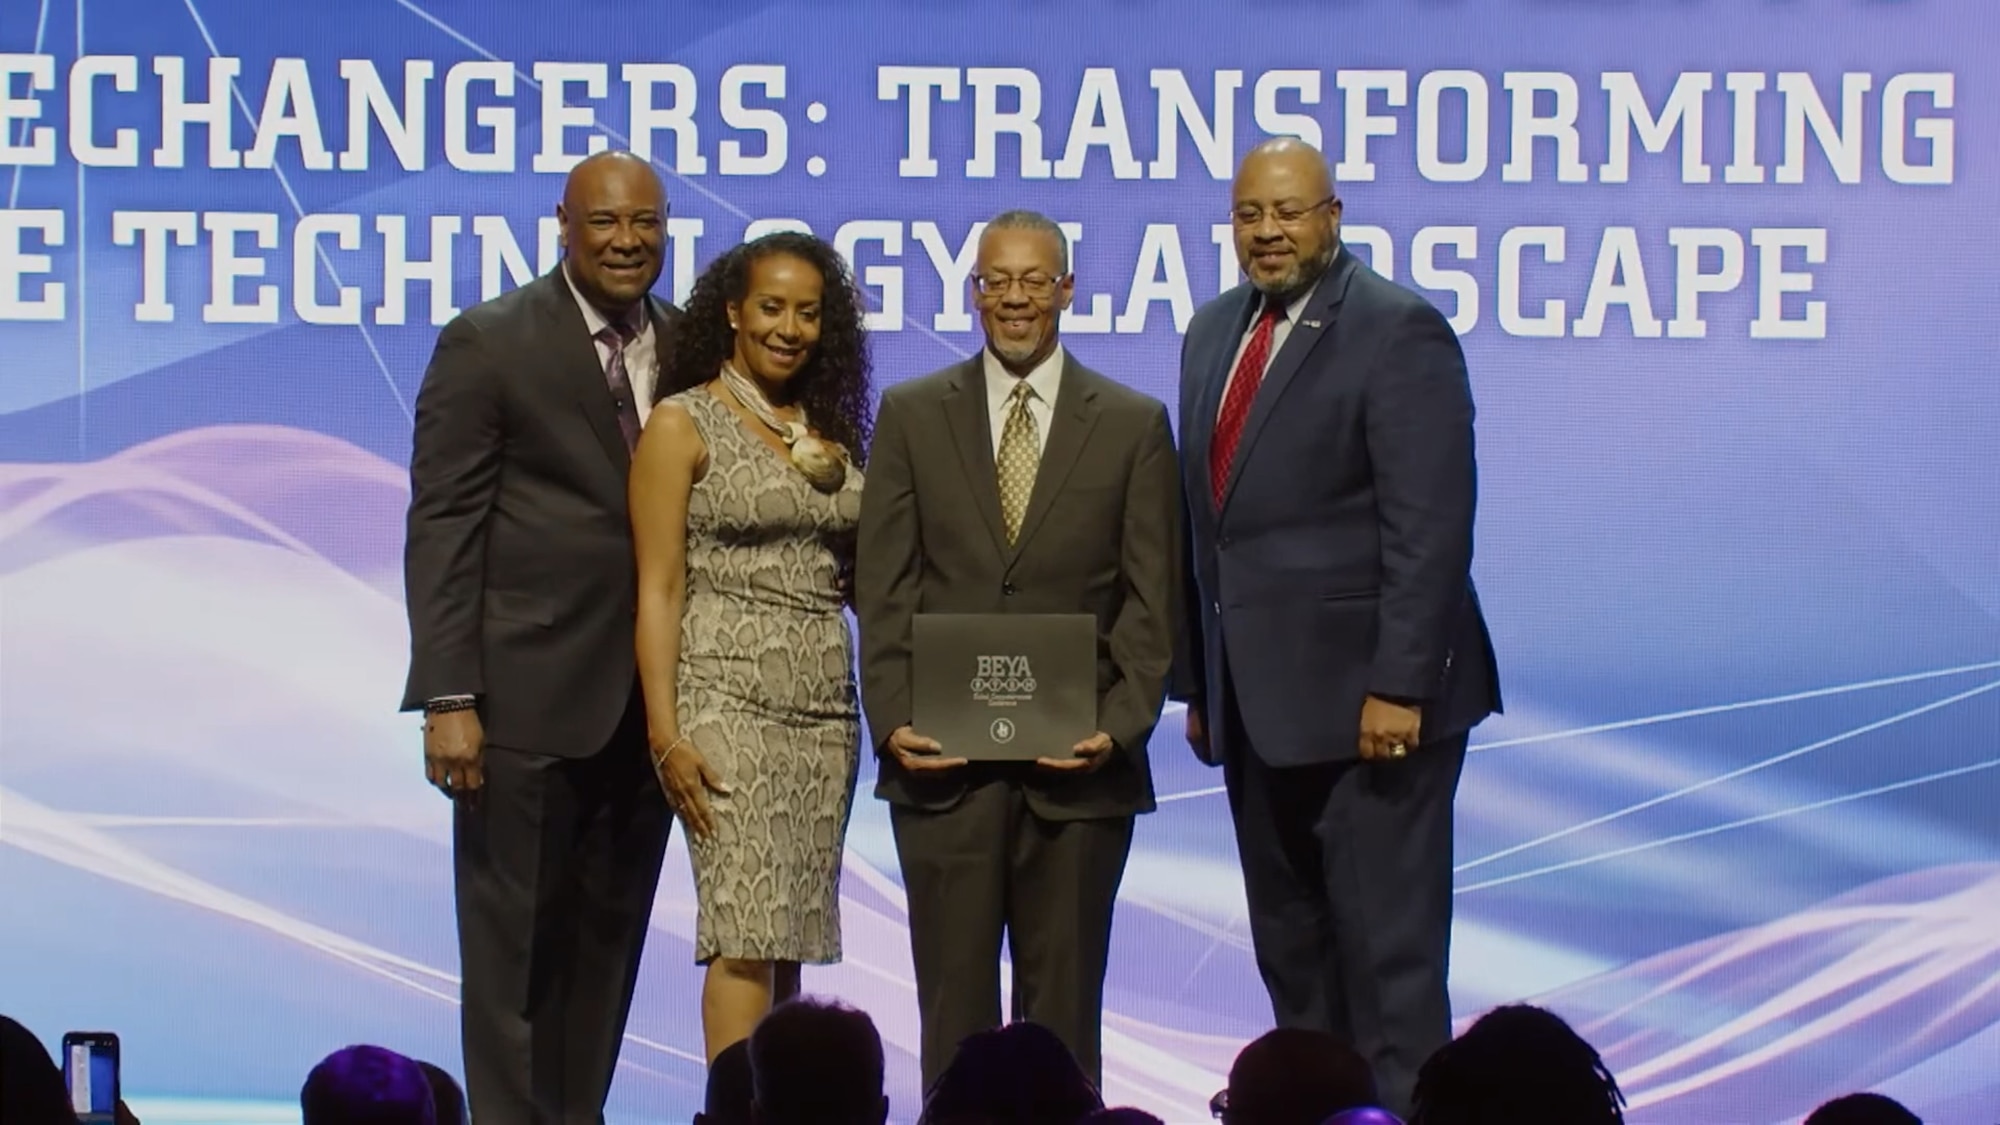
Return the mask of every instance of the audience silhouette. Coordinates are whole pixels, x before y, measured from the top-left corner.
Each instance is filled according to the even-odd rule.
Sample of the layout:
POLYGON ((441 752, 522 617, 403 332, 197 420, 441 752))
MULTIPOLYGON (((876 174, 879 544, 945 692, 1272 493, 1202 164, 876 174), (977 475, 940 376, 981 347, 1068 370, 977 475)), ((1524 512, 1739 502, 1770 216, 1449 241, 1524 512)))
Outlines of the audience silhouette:
POLYGON ((1049 1029, 1030 1022, 1018 1022, 967 1037, 929 1092, 920 1125, 1072 1125, 1103 1107, 1100 1095, 1062 1041, 1049 1029))
POLYGON ((303 1125, 440 1125, 436 1116, 436 1092, 421 1063, 386 1048, 356 1044, 331 1053, 311 1070, 302 1086, 300 1097, 303 1125))
POLYGON ((1211 1100, 1211 1112, 1226 1125, 1321 1125, 1327 1118, 1342 1111, 1375 1106, 1379 1095, 1368 1063, 1349 1044, 1325 1032, 1303 1029, 1276 1029, 1256 1039, 1240 1051, 1231 1067, 1227 1087, 1211 1100))
MULTIPOLYGON (((1489 1011, 1420 1067, 1410 1125, 1622 1125, 1625 1098, 1597 1051, 1557 1014, 1533 1005, 1507 1005, 1489 1011)), ((709 1066, 703 1106, 692 1125, 887 1125, 884 1042, 868 1014, 835 1001, 806 997, 778 1005, 746 1039, 723 1050, 709 1066)), ((918 1125, 1164 1125, 1163 1119, 1136 1107, 1106 1108, 1099 1092, 1055 1033, 1032 1022, 1018 1022, 967 1037, 925 1098, 918 1125)), ((1245 1045, 1231 1065, 1227 1085, 1209 1104, 1222 1125, 1405 1125, 1377 1102, 1378 1092, 1368 1064, 1352 1046, 1324 1032, 1278 1028, 1245 1045)), ((365 1043, 336 1050, 312 1068, 299 1092, 303 1125, 471 1125, 464 1092, 452 1075, 433 1064, 365 1043)), ((41 1039, 16 1020, 0 1015, 0 1125, 78 1125, 62 1070, 41 1039)), ((1803 1125, 1923 1125, 1922 1119, 1894 1099, 1877 1093, 1854 1093, 1832 1099, 1814 1110, 1803 1125)), ((140 1125, 121 1100, 116 1125, 140 1125)))
POLYGON ((1900 1103, 1886 1096, 1874 1093, 1855 1093, 1834 1099, 1822 1105, 1806 1118, 1805 1125, 1923 1125, 1922 1120, 1900 1103))
POLYGON ((709 1064, 705 1087, 704 1108, 694 1116, 693 1125, 750 1125, 754 1095, 749 1052, 749 1042, 746 1038, 726 1048, 709 1064))
POLYGON ((1386 1109, 1378 1107, 1362 1107, 1344 1111, 1326 1119, 1321 1125, 1404 1125, 1401 1119, 1386 1109))
POLYGON ((756 1125, 884 1125, 890 1107, 884 1092, 884 1052, 877 1028, 865 1013, 836 1002, 801 997, 779 1005, 761 1020, 747 1043, 752 1085, 751 1121, 756 1125))
POLYGON ((1563 1125, 1622 1125, 1624 1097, 1596 1050, 1555 1013, 1530 1005, 1508 1005, 1489 1011, 1462 1035, 1436 1052, 1419 1070, 1411 1125, 1515 1125, 1520 1122, 1545 1122, 1563 1125))
POLYGON ((61 1070, 44 1045, 30 1030, 11 1018, 0 1017, 0 1122, 11 1125, 75 1125, 76 1117, 70 1106, 61 1070))
POLYGON ((418 1059, 418 1065, 422 1070, 433 1093, 435 1125, 470 1125, 468 1102, 463 1089, 454 1077, 437 1065, 418 1059))

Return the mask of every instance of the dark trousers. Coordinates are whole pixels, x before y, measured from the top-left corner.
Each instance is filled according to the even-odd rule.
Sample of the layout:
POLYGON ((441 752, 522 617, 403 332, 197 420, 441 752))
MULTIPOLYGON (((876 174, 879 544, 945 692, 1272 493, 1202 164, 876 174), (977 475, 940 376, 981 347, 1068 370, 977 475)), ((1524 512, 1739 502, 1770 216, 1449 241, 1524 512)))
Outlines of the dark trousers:
POLYGON ((474 801, 459 800, 455 820, 455 872, 462 977, 462 1034, 469 1109, 478 1125, 598 1125, 619 1053, 671 821, 646 748, 643 712, 636 699, 609 745, 589 758, 562 758, 489 747, 485 754, 483 788, 474 801))
POLYGON ((920 1061, 925 1090, 939 1078, 965 1037, 1002 1025, 999 962, 1004 933, 1013 966, 1012 1019, 1038 1022, 1058 1035, 1093 1081, 1101 1083, 1101 1011, 1114 904, 1132 842, 1133 817, 1063 821, 1044 820, 1033 813, 1018 781, 995 779, 976 784, 952 809, 939 813, 892 805, 891 820, 906 891, 921 1029, 920 1061))
POLYGON ((1325 1030, 1351 1043, 1372 1064, 1384 1107, 1407 1118, 1419 1066, 1451 1037, 1447 974, 1452 908, 1453 802, 1468 743, 1464 735, 1426 743, 1401 761, 1336 763, 1277 769, 1262 762, 1238 725, 1223 769, 1247 891, 1253 945, 1278 1026, 1325 1030))

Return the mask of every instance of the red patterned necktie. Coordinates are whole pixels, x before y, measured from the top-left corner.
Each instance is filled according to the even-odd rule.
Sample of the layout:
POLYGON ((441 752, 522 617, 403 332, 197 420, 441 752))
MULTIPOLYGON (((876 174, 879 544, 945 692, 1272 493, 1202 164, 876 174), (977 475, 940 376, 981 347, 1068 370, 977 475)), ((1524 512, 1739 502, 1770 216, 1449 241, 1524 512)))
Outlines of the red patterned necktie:
POLYGON ((1216 421, 1210 453, 1210 471, 1212 492, 1216 508, 1220 509, 1234 458, 1246 420, 1268 364, 1276 325, 1283 315, 1283 308, 1275 301, 1267 298, 1262 313, 1238 362, 1234 374, 1229 383, 1216 421))
POLYGON ((612 393, 620 425, 628 450, 635 449, 640 430, 640 422, 633 388, 630 381, 625 359, 626 348, 638 334, 638 326, 628 318, 599 330, 595 337, 610 348, 611 354, 605 370, 607 382, 612 393))

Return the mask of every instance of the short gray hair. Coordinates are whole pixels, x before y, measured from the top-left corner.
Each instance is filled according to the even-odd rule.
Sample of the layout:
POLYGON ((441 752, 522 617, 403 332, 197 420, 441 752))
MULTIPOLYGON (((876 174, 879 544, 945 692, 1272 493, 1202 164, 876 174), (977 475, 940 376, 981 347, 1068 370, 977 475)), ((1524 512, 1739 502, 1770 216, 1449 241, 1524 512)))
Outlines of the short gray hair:
POLYGON ((985 229, 1026 229, 1039 231, 1052 235, 1058 245, 1062 276, 1070 273, 1070 256, 1068 240, 1060 225, 1043 214, 1031 210, 1017 209, 1003 212, 987 222, 985 229))

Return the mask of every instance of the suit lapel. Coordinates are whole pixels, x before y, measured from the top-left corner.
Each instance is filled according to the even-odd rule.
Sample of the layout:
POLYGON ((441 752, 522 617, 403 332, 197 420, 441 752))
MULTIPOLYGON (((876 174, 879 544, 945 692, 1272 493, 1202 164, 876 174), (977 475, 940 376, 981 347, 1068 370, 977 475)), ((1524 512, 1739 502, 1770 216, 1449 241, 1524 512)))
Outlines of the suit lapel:
POLYGON ((1065 350, 1063 371, 1056 401, 1053 405, 1050 433, 1044 448, 1018 538, 1009 556, 1010 565, 1018 558, 1036 532, 1075 465, 1097 420, 1096 392, 1089 385, 1076 360, 1065 350))
POLYGON ((550 358, 564 379, 570 382, 579 406, 608 457, 621 474, 629 472, 630 459, 601 358, 560 264, 547 279, 549 291, 543 303, 544 315, 549 322, 550 358))
POLYGON ((1283 346, 1272 359, 1254 398, 1230 468, 1222 500, 1225 509, 1262 428, 1273 412, 1289 384, 1300 371, 1305 359, 1331 331, 1357 260, 1342 247, 1320 282, 1312 297, 1292 326, 1283 346))
POLYGON ((980 356, 976 355, 955 372, 941 403, 949 431, 957 448, 970 493, 999 553, 1005 558, 1007 550, 999 499, 997 475, 980 356))

